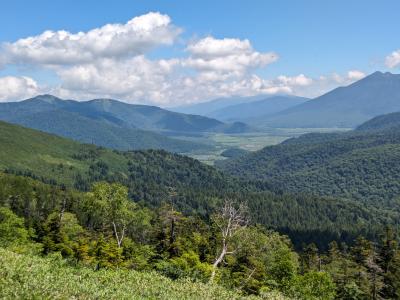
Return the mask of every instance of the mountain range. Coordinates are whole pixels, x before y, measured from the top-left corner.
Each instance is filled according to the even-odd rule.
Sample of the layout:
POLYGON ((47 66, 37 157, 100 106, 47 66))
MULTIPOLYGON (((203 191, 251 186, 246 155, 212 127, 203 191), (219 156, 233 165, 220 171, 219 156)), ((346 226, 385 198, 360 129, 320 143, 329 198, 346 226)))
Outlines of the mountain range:
POLYGON ((186 133, 221 132, 235 133, 248 131, 248 125, 241 123, 227 124, 217 120, 197 115, 191 115, 173 112, 153 106, 129 104, 110 99, 98 99, 82 102, 70 100, 65 100, 49 95, 42 95, 19 102, 0 103, 0 120, 17 124, 74 139, 78 141, 89 143, 121 150, 138 149, 163 149, 175 152, 186 152, 207 149, 211 146, 170 138, 163 134, 186 133))
POLYGON ((255 123, 255 120, 264 120, 269 116, 274 114, 296 106, 305 102, 309 100, 308 98, 292 96, 282 95, 280 96, 272 96, 259 100, 254 101, 254 100, 221 108, 207 114, 208 117, 214 118, 222 121, 231 122, 236 121, 240 121, 248 123, 255 123))
POLYGON ((225 122, 240 121, 257 128, 354 128, 375 116, 400 111, 400 75, 389 73, 375 72, 356 82, 347 86, 339 87, 314 99, 284 95, 273 96, 261 95, 250 97, 241 97, 221 98, 210 101, 174 109, 178 111, 194 113, 217 119, 225 122))
POLYGON ((248 103, 264 99, 267 96, 263 95, 255 95, 257 96, 244 97, 238 96, 224 97, 210 100, 199 103, 190 104, 181 106, 171 107, 170 110, 177 112, 189 114, 194 114, 206 116, 213 112, 230 106, 239 104, 244 103, 248 103))
POLYGON ((334 127, 353 128, 370 119, 379 115, 400 111, 400 75, 389 73, 376 72, 346 87, 339 87, 321 96, 296 106, 287 109, 262 119, 257 119, 252 125, 263 127, 314 128, 330 128, 334 127))
POLYGON ((205 116, 227 122, 233 122, 237 121, 246 122, 254 122, 254 118, 258 118, 262 119, 268 116, 303 103, 308 100, 308 98, 285 95, 279 95, 273 96, 263 94, 259 95, 246 97, 237 97, 239 96, 220 98, 205 102, 172 108, 173 111, 196 114, 205 116))

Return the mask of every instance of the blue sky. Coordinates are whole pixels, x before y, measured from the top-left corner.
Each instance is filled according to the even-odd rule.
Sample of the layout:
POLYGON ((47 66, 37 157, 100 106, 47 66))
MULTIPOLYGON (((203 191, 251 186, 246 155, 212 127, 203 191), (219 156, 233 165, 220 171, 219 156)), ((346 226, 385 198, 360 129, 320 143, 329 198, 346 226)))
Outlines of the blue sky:
MULTIPOLYGON (((170 18, 170 24, 180 30, 172 43, 160 43, 140 54, 150 61, 181 59, 192 55, 187 46, 208 36, 216 40, 228 38, 240 41, 248 40, 255 53, 275 53, 279 58, 272 62, 256 63, 234 75, 212 70, 221 77, 227 76, 229 84, 233 80, 239 81, 254 75, 265 81, 262 85, 270 87, 280 85, 301 74, 314 81, 307 86, 289 86, 291 93, 313 96, 337 85, 350 83, 350 79, 346 77, 350 70, 366 74, 376 70, 397 72, 399 68, 396 57, 390 69, 384 59, 400 48, 400 1, 129 1, 14 1, 3 2, 0 14, 0 43, 13 43, 19 39, 37 36, 48 30, 55 31, 64 30, 70 33, 85 32, 110 24, 118 23, 124 24, 135 17, 157 12, 170 18), (327 79, 322 83, 318 81, 321 76, 328 78, 342 77, 335 82, 327 79), (284 75, 287 79, 277 80, 284 75)), ((19 57, 12 60, 5 60, 0 71, 0 77, 31 77, 40 91, 48 90, 62 95, 86 98, 97 95, 99 89, 94 82, 76 88, 78 82, 68 82, 64 71, 72 65, 53 67, 19 57)), ((209 85, 194 96, 183 92, 175 102, 171 99, 177 87, 148 94, 144 92, 133 95, 134 85, 129 93, 120 93, 101 91, 109 96, 117 96, 130 102, 147 102, 169 105, 198 101, 215 96, 266 92, 267 88, 249 88, 250 82, 246 87, 217 90, 217 86, 222 84, 220 79, 213 86, 209 85)), ((168 80, 159 83, 183 81, 182 76, 190 76, 204 71, 198 67, 183 65, 180 61, 178 70, 175 66, 174 75, 168 74, 168 80)), ((20 94, 15 93, 8 96, 0 90, 0 98, 8 100, 20 94)), ((210 84, 193 77, 196 85, 210 84)), ((75 64, 83 70, 81 62, 75 64)), ((97 72, 97 77, 105 73, 97 72)))

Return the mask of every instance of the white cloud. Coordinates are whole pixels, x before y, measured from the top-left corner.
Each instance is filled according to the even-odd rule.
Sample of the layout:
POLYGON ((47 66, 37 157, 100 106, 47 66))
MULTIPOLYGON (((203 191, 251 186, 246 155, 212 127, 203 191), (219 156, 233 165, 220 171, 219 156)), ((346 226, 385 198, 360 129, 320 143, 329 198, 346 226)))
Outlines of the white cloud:
POLYGON ((0 101, 17 100, 28 98, 37 94, 41 92, 36 81, 29 77, 23 77, 6 76, 4 77, 0 77, 0 101))
POLYGON ((390 55, 386 56, 385 62, 386 66, 390 68, 394 68, 400 65, 400 48, 399 50, 392 52, 390 55))
POLYGON ((58 65, 90 63, 99 58, 119 58, 137 55, 141 55, 158 46, 163 45, 171 45, 182 30, 171 24, 170 17, 159 13, 152 12, 147 14, 133 18, 125 24, 108 24, 101 27, 93 29, 87 32, 79 32, 74 34, 67 31, 46 31, 39 35, 18 40, 13 43, 6 43, 2 44, 3 60, 9 63, 22 64, 58 65))
POLYGON ((252 94, 263 92, 264 87, 261 79, 251 75, 251 70, 265 66, 278 58, 275 54, 254 52, 248 40, 228 39, 219 40, 209 37, 195 43, 191 43, 187 48, 193 54, 188 58, 178 58, 166 60, 151 60, 142 55, 122 59, 106 58, 98 59, 90 63, 84 63, 58 69, 57 73, 62 81, 61 87, 55 92, 60 96, 80 96, 80 98, 107 97, 122 99, 129 102, 136 102, 153 103, 159 105, 174 105, 185 102, 192 102, 201 99, 233 93, 252 94))
POLYGON ((312 79, 307 77, 303 74, 300 74, 300 75, 292 77, 288 77, 283 75, 279 76, 278 77, 276 81, 281 84, 287 86, 307 86, 311 84, 312 84, 313 80, 312 79))
POLYGON ((188 45, 187 50, 191 55, 189 58, 183 61, 184 66, 193 68, 202 73, 205 78, 221 77, 223 79, 234 76, 238 77, 244 75, 249 71, 253 69, 263 67, 278 60, 278 55, 272 52, 262 53, 255 51, 248 40, 232 39, 225 38, 223 39, 216 39, 210 36, 192 43, 188 45))
MULTIPOLYGON (((350 70, 343 75, 336 73, 329 74, 320 76, 316 78, 312 78, 308 83, 310 84, 300 85, 291 85, 291 92, 294 94, 312 98, 319 96, 339 86, 346 86, 365 77, 367 75, 361 71, 357 70, 350 70)), ((302 80, 299 82, 307 82, 307 80, 302 80)))
POLYGON ((83 100, 87 99, 109 97, 132 103, 138 102, 166 106, 197 102, 206 99, 223 96, 237 95, 248 96, 259 94, 293 94, 314 97, 340 85, 346 85, 365 76, 363 72, 353 69, 345 75, 332 74, 313 79, 303 74, 292 76, 283 75, 270 79, 265 79, 255 74, 255 70, 265 67, 279 59, 275 52, 259 52, 254 49, 250 41, 246 39, 225 38, 219 39, 209 36, 189 43, 182 51, 182 56, 168 59, 150 59, 147 54, 153 49, 162 46, 174 44, 182 30, 173 24, 169 16, 158 13, 150 13, 133 18, 125 24, 109 24, 85 32, 71 33, 67 31, 46 31, 39 35, 20 39, 15 42, 3 43, 0 47, 0 67, 15 64, 23 67, 30 66, 50 70, 58 77, 59 83, 49 87, 42 87, 30 77, 15 77, 11 76, 0 78, 0 100, 17 100, 29 97, 39 93, 51 93, 64 98, 83 100))
POLYGON ((173 82, 171 78, 174 70, 179 64, 178 59, 152 61, 142 55, 127 59, 121 60, 105 59, 99 60, 94 64, 83 64, 64 69, 57 71, 62 83, 58 93, 63 96, 70 95, 82 96, 79 98, 104 97, 110 97, 132 101, 136 101, 145 100, 160 104, 164 103, 170 95, 167 92, 173 82))
POLYGON ((348 72, 347 75, 348 80, 353 81, 353 80, 356 81, 361 79, 365 77, 366 75, 365 73, 357 70, 352 70, 348 72))

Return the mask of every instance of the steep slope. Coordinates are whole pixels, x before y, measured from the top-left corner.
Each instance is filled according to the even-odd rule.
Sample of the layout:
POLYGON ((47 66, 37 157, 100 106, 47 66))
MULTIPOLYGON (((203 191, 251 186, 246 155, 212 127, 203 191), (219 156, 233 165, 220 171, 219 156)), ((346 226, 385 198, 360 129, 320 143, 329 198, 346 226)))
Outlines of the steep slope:
POLYGON ((258 119, 264 119, 269 115, 274 114, 287 109, 303 103, 309 100, 308 98, 288 96, 273 96, 260 100, 247 102, 239 104, 233 105, 219 109, 207 114, 207 116, 223 121, 238 121, 240 120, 249 123, 254 123, 258 119))
POLYGON ((306 128, 317 127, 315 128, 339 127, 348 128, 357 126, 371 118, 382 114, 400 111, 400 75, 388 73, 376 72, 346 87, 341 87, 333 90, 319 97, 256 122, 257 126, 284 127, 297 127, 306 128))
MULTIPOLYGON (((0 122, 0 185, 7 190, 7 184, 32 184, 20 180, 18 176, 14 179, 11 175, 2 175, 1 171, 30 177, 52 184, 64 185, 68 188, 74 187, 80 190, 87 190, 93 182, 104 180, 114 182, 116 181, 128 186, 131 199, 143 202, 150 206, 172 201, 183 213, 195 213, 203 216, 209 215, 221 199, 228 197, 248 201, 253 221, 271 227, 289 234, 299 246, 303 242, 313 241, 325 246, 333 239, 350 241, 362 231, 374 236, 382 224, 396 223, 399 218, 397 213, 374 208, 368 205, 364 207, 353 202, 302 195, 293 196, 288 194, 277 195, 267 190, 268 186, 259 182, 249 182, 239 181, 193 159, 163 151, 141 151, 123 152, 113 151, 91 145, 80 144, 60 137, 10 124, 0 122)), ((32 193, 17 196, 25 197, 28 202, 32 193)))
POLYGON ((279 145, 268 147, 256 152, 235 159, 222 161, 218 165, 229 174, 245 178, 265 180, 274 187, 294 192, 302 192, 322 196, 328 196, 341 197, 375 205, 393 208, 393 204, 398 206, 396 200, 400 195, 400 166, 398 162, 400 158, 400 134, 397 129, 374 132, 353 132, 329 134, 308 134, 295 139, 290 139, 279 145))

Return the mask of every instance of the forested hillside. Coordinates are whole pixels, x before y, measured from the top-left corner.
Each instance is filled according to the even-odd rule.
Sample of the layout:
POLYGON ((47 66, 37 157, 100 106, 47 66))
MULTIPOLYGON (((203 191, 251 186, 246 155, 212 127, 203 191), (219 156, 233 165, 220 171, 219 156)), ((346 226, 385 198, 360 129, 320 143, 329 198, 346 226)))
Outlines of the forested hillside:
POLYGON ((210 118, 197 115, 192 115, 173 112, 153 106, 143 105, 134 105, 110 99, 98 99, 82 102, 70 100, 65 100, 49 95, 40 95, 33 98, 18 102, 0 103, 0 120, 55 134, 82 142, 120 150, 159 149, 180 153, 185 153, 195 151, 205 151, 210 150, 212 146, 172 138, 165 135, 176 135, 212 132, 241 133, 251 130, 249 126, 241 122, 229 124, 210 118))
POLYGON ((300 247, 302 242, 314 242, 325 248, 331 240, 344 240, 349 242, 361 232, 370 237, 376 237, 377 233, 384 224, 398 224, 398 213, 360 205, 353 202, 305 195, 277 194, 270 190, 270 186, 260 182, 242 181, 223 174, 212 167, 205 165, 194 159, 162 151, 146 151, 118 152, 90 145, 84 145, 62 138, 13 125, 1 123, 0 130, 0 168, 10 173, 28 176, 54 185, 86 191, 97 181, 118 182, 128 187, 130 198, 151 207, 158 207, 162 202, 171 203, 184 213, 197 214, 204 217, 208 216, 223 198, 231 198, 248 202, 252 215, 252 222, 262 224, 289 234, 294 240, 296 246, 300 247))
POLYGON ((286 191, 299 192, 323 196, 329 196, 345 198, 354 200, 377 207, 398 208, 398 200, 400 193, 400 167, 398 163, 400 156, 400 134, 398 130, 390 129, 378 131, 364 131, 360 130, 343 133, 321 134, 307 134, 300 137, 288 140, 279 145, 268 147, 256 152, 234 159, 222 161, 219 164, 222 170, 229 174, 249 179, 266 181, 272 186, 286 191))
MULTIPOLYGON (((115 115, 107 111, 101 110, 102 104, 106 106, 107 101, 103 101, 84 103, 64 100, 48 95, 42 95, 25 101, 19 102, 0 103, 0 120, 9 122, 50 133, 73 139, 77 141, 120 150, 155 149, 162 149, 179 153, 200 150, 204 151, 210 149, 210 146, 205 145, 193 142, 189 142, 171 138, 152 131, 141 129, 133 124, 128 124, 119 114, 115 115)), ((122 112, 124 107, 129 105, 110 100, 109 102, 122 106, 122 112)), ((135 116, 134 120, 142 122, 144 117, 135 116)), ((215 121, 219 126, 221 122, 215 121)), ((141 126, 146 128, 151 126, 141 126)))
POLYGON ((379 116, 378 116, 362 124, 356 128, 356 130, 361 131, 372 131, 392 129, 399 129, 400 127, 400 112, 396 112, 379 116))

